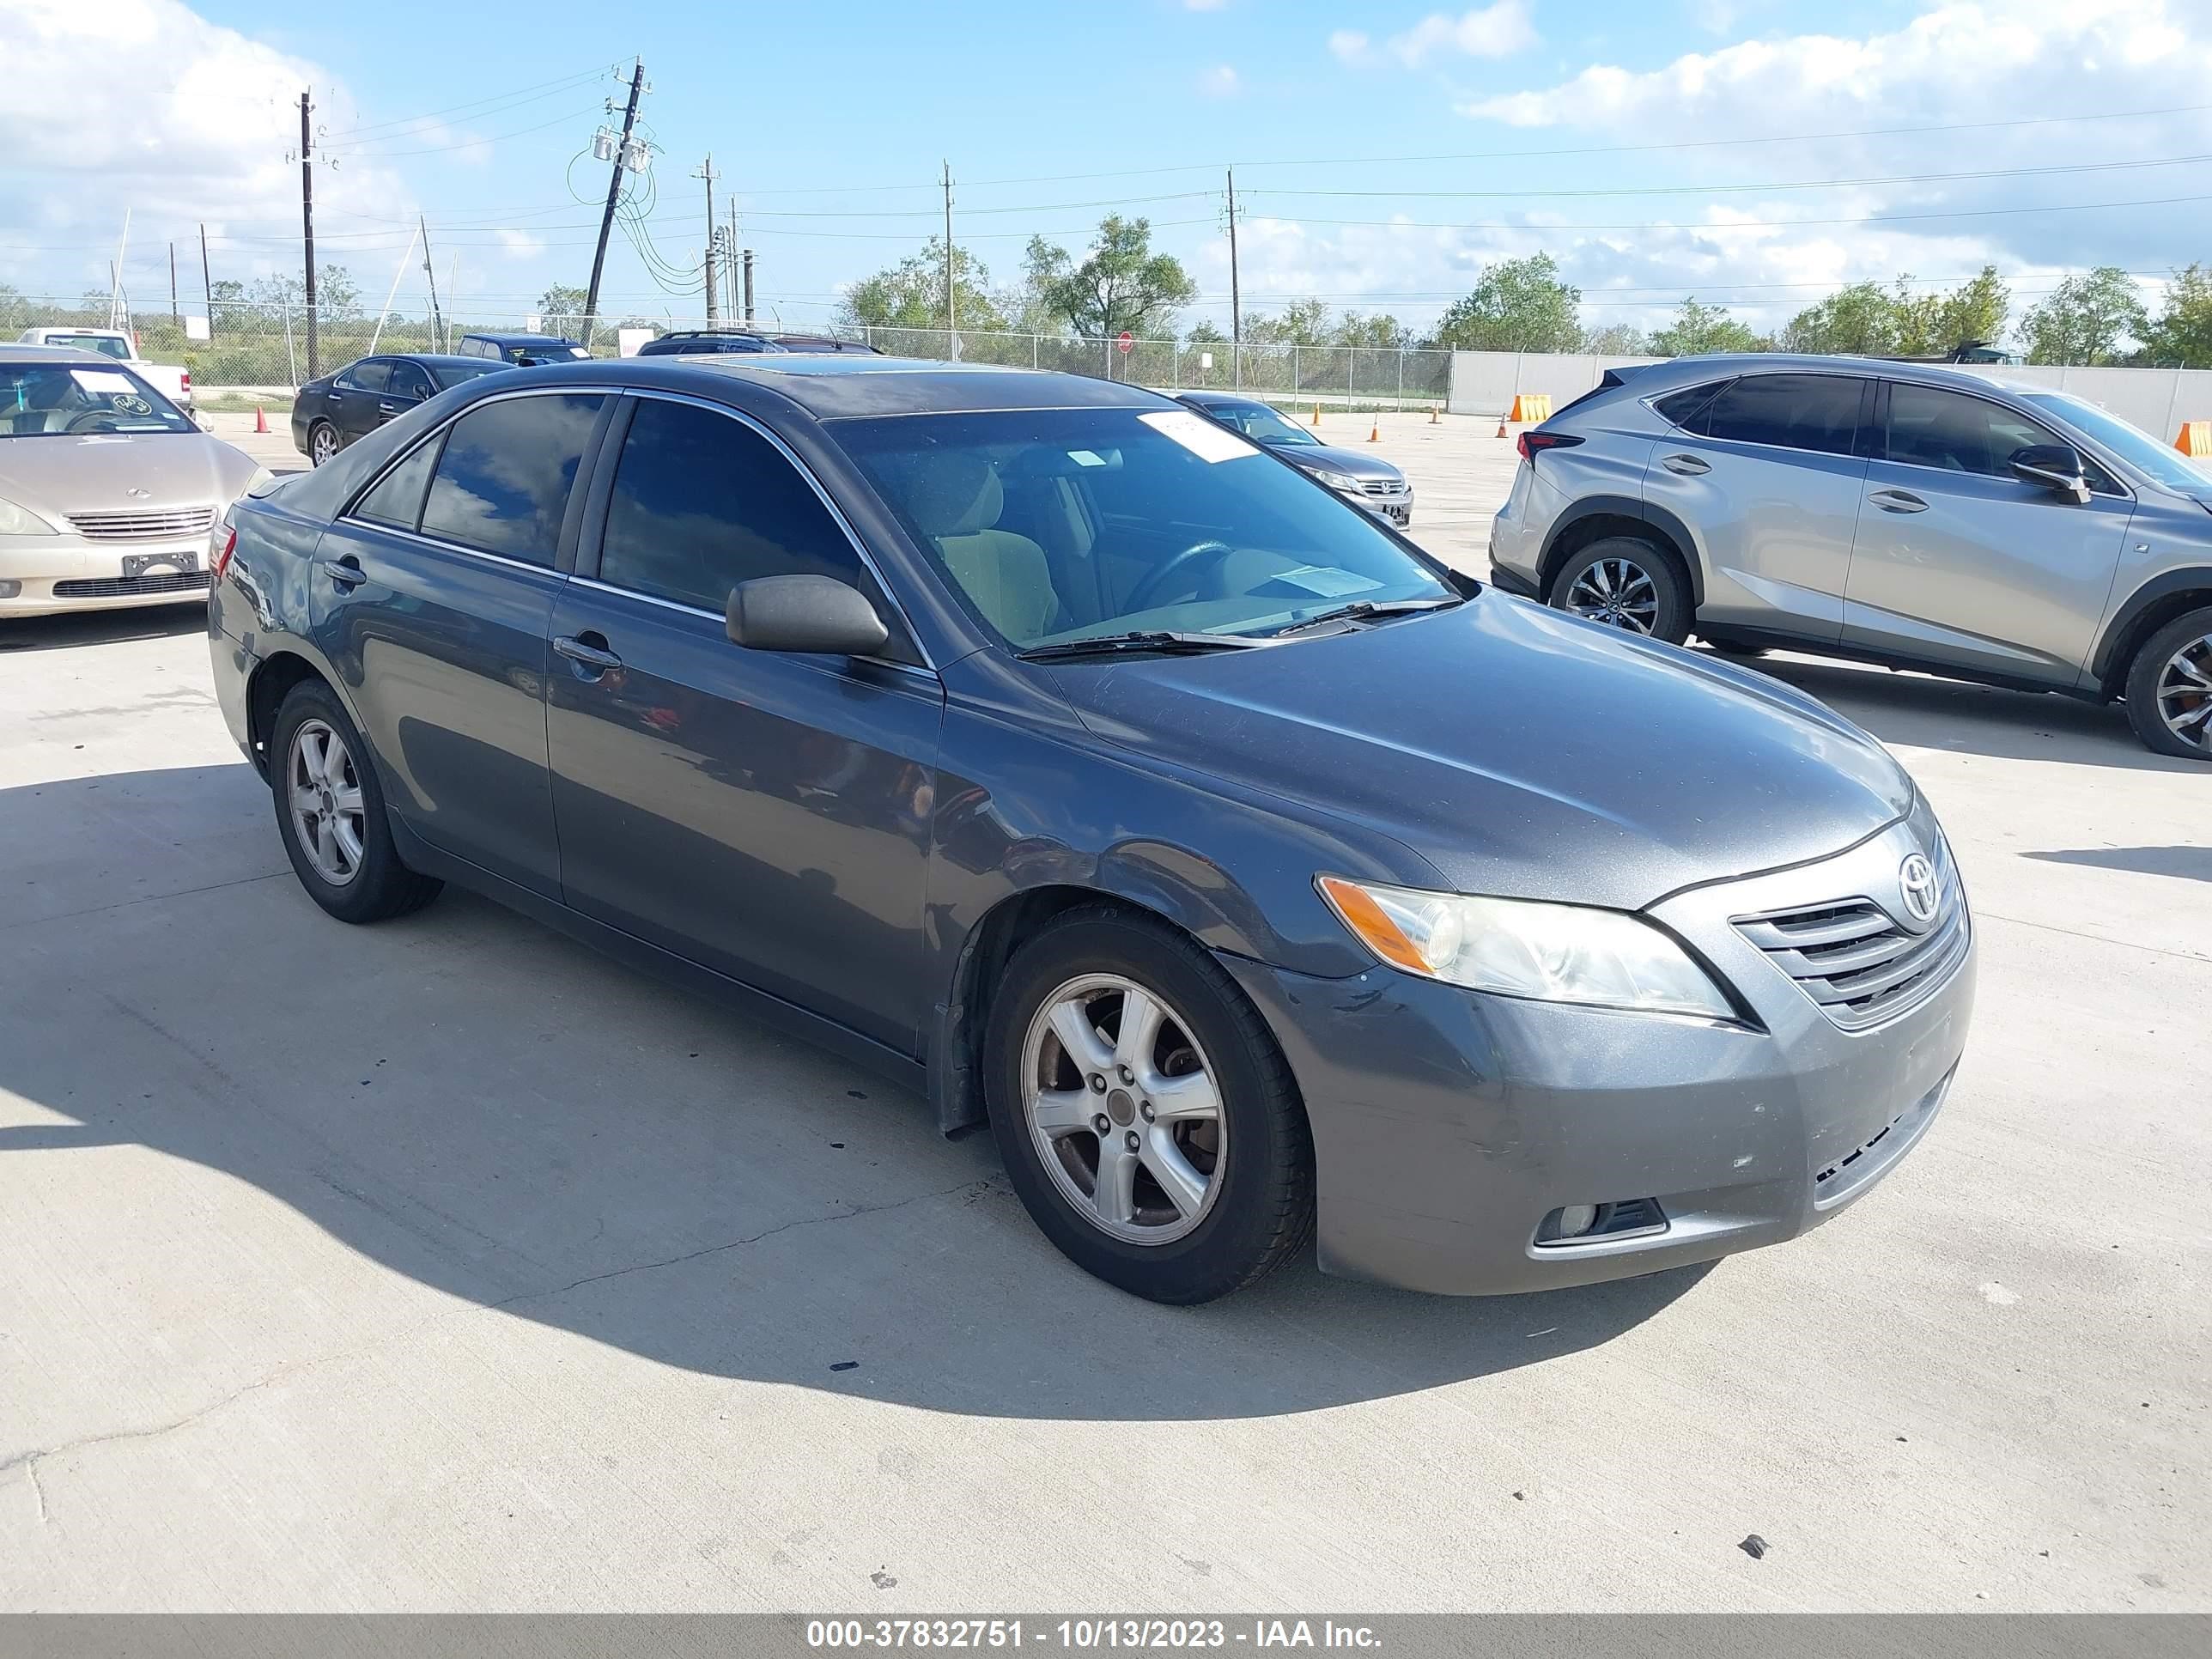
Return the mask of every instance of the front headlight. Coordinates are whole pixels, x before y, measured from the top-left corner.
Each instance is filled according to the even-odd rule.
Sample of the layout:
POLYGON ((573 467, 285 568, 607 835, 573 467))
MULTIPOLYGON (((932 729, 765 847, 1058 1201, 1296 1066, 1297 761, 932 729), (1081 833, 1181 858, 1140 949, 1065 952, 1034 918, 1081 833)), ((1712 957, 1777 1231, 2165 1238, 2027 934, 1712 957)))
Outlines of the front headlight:
POLYGON ((1334 471, 1319 471, 1312 474, 1316 479, 1332 489, 1342 492, 1357 494, 1361 492, 1360 482, 1350 475, 1334 471))
POLYGON ((1582 906, 1423 891, 1321 876, 1316 884, 1347 928, 1384 962, 1413 974, 1487 992, 1528 999, 1729 1019, 1735 1012, 1714 981, 1670 935, 1634 915, 1582 906))
POLYGON ((0 535, 53 535, 58 533, 52 526, 37 514, 4 498, 0 498, 0 535))

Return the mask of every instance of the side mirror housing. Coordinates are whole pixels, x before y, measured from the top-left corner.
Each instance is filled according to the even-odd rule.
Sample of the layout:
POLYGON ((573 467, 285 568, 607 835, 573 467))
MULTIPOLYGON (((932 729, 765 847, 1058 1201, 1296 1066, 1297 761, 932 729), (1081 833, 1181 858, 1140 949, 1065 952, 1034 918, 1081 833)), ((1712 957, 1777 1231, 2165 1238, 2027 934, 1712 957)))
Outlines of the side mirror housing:
POLYGON ((2008 468, 2017 478, 2072 499, 2078 504, 2086 504, 2092 499, 2081 455, 2066 445, 2030 445, 2014 451, 2008 459, 2008 468))
POLYGON ((823 574, 790 574, 760 578, 739 584, 732 590, 725 610, 728 638, 741 647, 766 651, 866 655, 879 651, 888 641, 889 632, 870 600, 855 587, 823 574))

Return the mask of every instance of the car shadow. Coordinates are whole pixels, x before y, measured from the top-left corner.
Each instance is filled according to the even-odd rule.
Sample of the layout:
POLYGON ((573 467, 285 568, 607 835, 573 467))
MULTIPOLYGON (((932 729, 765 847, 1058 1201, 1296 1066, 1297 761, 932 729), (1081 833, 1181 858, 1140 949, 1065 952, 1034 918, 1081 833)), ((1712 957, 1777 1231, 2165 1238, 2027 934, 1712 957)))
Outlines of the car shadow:
POLYGON ((2017 691, 1840 660, 1770 653, 1754 659, 1717 650, 1714 655, 1784 681, 1821 700, 1887 743, 1999 757, 2173 772, 2204 769, 2203 763, 2154 754, 2136 739, 2119 705, 2098 705, 2064 696, 2017 691))
POLYGON ((204 604, 175 603, 0 620, 0 652, 47 650, 204 633, 209 626, 204 604))
MULTIPOLYGON (((939 1137, 924 1103, 834 1057, 638 975, 494 905, 454 890, 413 917, 357 929, 328 920, 296 886, 270 829, 266 790, 239 764, 131 773, 0 791, 0 844, 27 850, 36 885, 0 887, 0 1089, 30 1104, 0 1128, 0 1161, 143 1146, 249 1183, 352 1251, 453 1299, 442 1318, 527 1319, 692 1372, 814 1388, 929 1410, 1028 1418, 1168 1421, 1313 1411, 1478 1378, 1602 1344, 1661 1313, 1704 1277, 1700 1267, 1568 1291, 1479 1301, 1422 1297, 1322 1276, 1307 1256, 1237 1297, 1195 1310, 1154 1306, 1089 1279, 1047 1245, 1007 1187, 990 1136, 939 1137), (141 878, 125 893, 83 872, 125 850, 141 878), (128 837, 167 825, 161 854, 128 837)), ((270 1297, 313 1294, 272 1261, 270 1297)))
POLYGON ((2167 846, 2027 851, 2021 856, 2038 861, 2087 866, 2202 881, 2212 881, 2212 847, 2167 846))

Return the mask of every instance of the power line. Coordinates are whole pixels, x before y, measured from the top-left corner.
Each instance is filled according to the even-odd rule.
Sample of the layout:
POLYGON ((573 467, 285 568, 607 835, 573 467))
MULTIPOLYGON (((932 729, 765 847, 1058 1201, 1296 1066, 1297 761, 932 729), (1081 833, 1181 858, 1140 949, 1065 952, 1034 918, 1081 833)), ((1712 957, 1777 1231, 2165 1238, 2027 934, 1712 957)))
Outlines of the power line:
POLYGON ((341 153, 372 161, 384 161, 414 156, 451 153, 457 150, 477 148, 540 131, 574 121, 593 112, 589 107, 582 110, 568 112, 550 120, 521 129, 497 134, 473 137, 452 143, 404 151, 348 150, 341 153))
POLYGON ((330 139, 338 139, 387 128, 415 125, 463 112, 503 112, 500 111, 483 112, 480 106, 517 98, 518 102, 508 108, 553 94, 568 88, 599 79, 609 72, 610 66, 601 66, 550 81, 538 82, 416 116, 368 124, 360 124, 325 137, 330 139), (527 99, 520 96, 524 94, 534 94, 527 99))

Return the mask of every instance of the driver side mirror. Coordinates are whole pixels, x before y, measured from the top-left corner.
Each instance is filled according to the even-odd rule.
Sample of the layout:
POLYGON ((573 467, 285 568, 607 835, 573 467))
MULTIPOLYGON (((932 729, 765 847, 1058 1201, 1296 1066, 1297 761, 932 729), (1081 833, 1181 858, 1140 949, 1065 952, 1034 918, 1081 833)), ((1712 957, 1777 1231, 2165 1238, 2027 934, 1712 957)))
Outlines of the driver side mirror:
POLYGON ((2008 459, 2009 471, 2020 480, 2069 497, 2078 504, 2087 504, 2092 497, 2081 454, 2067 445, 2030 445, 2014 451, 2008 459))
POLYGON ((755 579, 735 586, 725 608, 728 639, 740 647, 767 651, 867 655, 880 650, 889 639, 888 630, 870 600, 853 586, 821 574, 790 574, 755 579))

